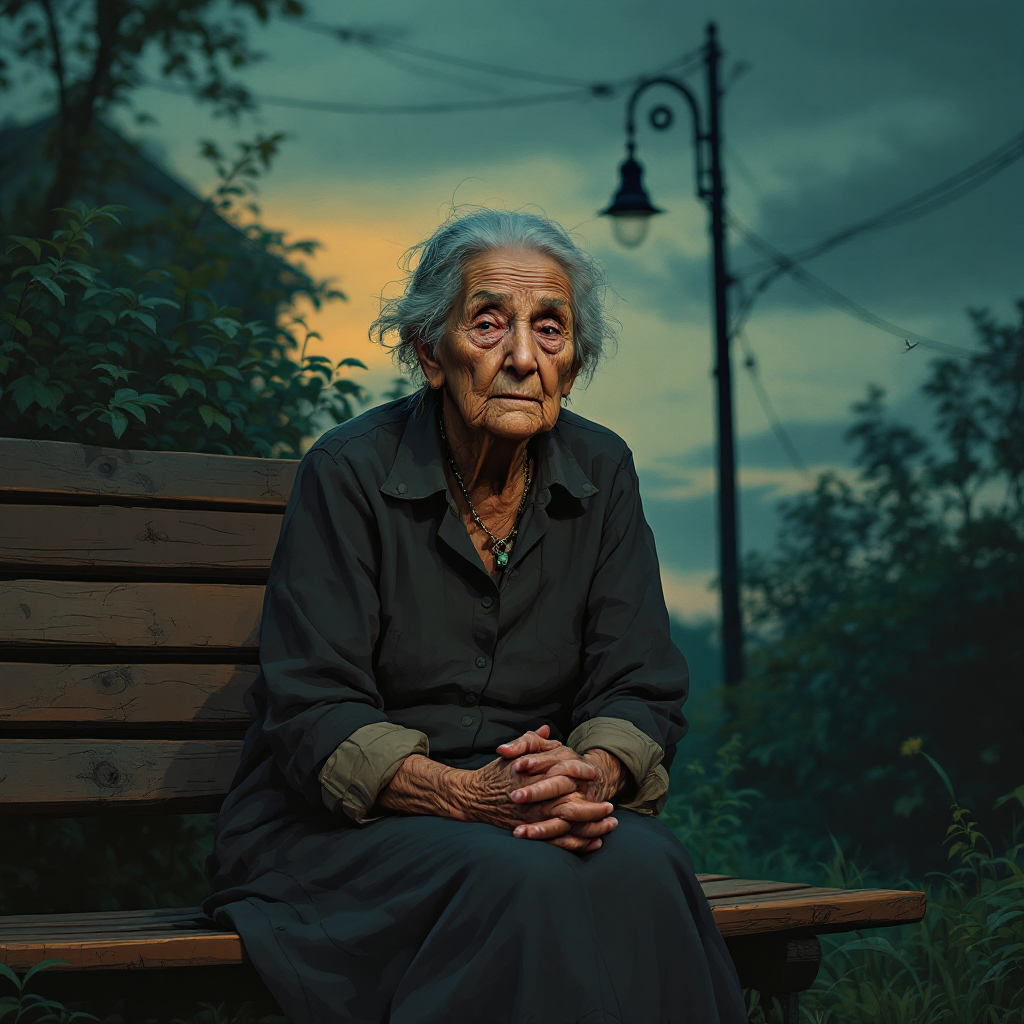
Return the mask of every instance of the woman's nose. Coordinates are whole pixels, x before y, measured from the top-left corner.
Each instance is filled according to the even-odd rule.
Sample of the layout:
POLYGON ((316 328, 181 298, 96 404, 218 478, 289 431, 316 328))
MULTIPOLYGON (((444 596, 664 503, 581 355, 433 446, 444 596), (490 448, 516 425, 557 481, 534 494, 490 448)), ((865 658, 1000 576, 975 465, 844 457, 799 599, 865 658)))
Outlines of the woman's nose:
POLYGON ((506 367, 514 370, 520 377, 524 377, 536 371, 538 366, 532 333, 532 325, 516 320, 511 346, 506 358, 506 367))

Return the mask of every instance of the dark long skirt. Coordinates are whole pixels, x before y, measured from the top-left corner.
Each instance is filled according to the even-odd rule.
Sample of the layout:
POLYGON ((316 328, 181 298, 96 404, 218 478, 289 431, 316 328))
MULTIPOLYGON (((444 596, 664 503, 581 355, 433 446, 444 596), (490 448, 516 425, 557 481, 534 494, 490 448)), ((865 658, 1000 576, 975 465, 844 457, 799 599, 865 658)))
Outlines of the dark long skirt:
POLYGON ((735 971, 696 879, 688 854, 671 833, 651 819, 618 809, 619 827, 594 854, 579 856, 541 842, 518 839, 498 828, 431 817, 389 816, 359 829, 316 830, 303 823, 276 834, 250 881, 212 896, 207 906, 220 923, 234 925, 265 982, 293 1024, 734 1024, 746 1021, 735 971))

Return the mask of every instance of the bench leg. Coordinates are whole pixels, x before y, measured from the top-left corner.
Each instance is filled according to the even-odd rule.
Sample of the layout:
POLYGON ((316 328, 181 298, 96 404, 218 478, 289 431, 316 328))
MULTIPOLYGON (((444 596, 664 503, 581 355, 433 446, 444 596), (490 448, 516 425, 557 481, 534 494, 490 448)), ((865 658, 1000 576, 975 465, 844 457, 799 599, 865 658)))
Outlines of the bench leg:
POLYGON ((778 1000, 782 1009, 781 1024, 799 1024, 799 993, 808 989, 815 980, 821 960, 821 947, 816 937, 798 937, 776 934, 729 937, 726 941, 736 967, 742 987, 757 990, 760 994, 760 1003, 768 1016, 772 1014, 772 998, 778 1000))

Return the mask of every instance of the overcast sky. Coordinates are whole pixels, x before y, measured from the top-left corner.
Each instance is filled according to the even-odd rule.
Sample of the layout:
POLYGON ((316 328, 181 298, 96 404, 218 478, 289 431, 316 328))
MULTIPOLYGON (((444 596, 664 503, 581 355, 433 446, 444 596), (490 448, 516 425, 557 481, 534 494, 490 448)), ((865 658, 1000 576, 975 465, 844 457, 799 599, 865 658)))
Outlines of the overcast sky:
MULTIPOLYGON (((705 210, 693 199, 692 160, 685 110, 671 132, 640 131, 638 150, 653 200, 666 209, 639 250, 616 249, 606 221, 595 214, 609 199, 623 152, 623 95, 469 113, 358 116, 265 107, 238 125, 212 121, 188 99, 145 89, 139 103, 159 119, 141 135, 172 172, 197 189, 209 187, 212 178, 196 157, 199 139, 284 129, 290 140, 261 194, 267 223, 326 243, 314 270, 335 278, 351 299, 318 318, 325 353, 359 356, 372 366, 365 380, 379 394, 393 375, 386 357, 364 339, 381 291, 394 289, 401 252, 433 230, 454 203, 539 208, 566 226, 605 263, 614 289, 614 313, 623 326, 618 350, 572 407, 624 435, 635 453, 660 551, 670 607, 691 619, 715 610, 708 584, 715 567, 712 383, 705 210)), ((498 5, 456 0, 320 3, 309 5, 316 21, 377 31, 398 42, 535 74, 602 83, 656 70, 701 44, 706 20, 717 19, 728 69, 746 63, 723 102, 728 203, 738 218, 783 250, 800 248, 953 174, 1008 140, 1024 123, 1024 9, 1018 0, 861 0, 857 3, 643 0, 524 0, 498 5)), ((971 345, 966 308, 987 306, 1004 318, 1024 291, 1024 160, 968 196, 917 222, 866 236, 808 265, 829 284, 891 322, 950 344, 971 345)), ((908 416, 921 416, 914 397, 931 356, 829 307, 784 281, 761 299, 746 329, 765 387, 804 461, 813 467, 842 464, 849 407, 872 381, 881 384, 908 416)), ((246 78, 259 94, 370 104, 450 102, 552 93, 562 87, 451 68, 395 54, 381 56, 295 26, 279 24, 255 36, 268 58, 246 78)), ((775 441, 737 353, 736 370, 743 550, 771 546, 777 498, 807 485, 775 441)), ((733 239, 732 266, 747 267, 757 257, 733 239)), ((3 110, 32 111, 23 95, 0 100, 3 110)), ((687 81, 702 90, 699 71, 687 81)), ((674 105, 669 93, 650 98, 674 105)))

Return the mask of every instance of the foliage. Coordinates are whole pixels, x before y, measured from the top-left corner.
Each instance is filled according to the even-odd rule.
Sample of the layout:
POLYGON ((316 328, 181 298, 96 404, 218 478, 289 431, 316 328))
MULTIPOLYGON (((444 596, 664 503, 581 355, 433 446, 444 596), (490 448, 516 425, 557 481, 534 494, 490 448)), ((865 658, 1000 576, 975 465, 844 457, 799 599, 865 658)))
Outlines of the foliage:
POLYGON ((739 735, 733 735, 717 752, 711 774, 698 760, 688 763, 676 782, 660 818, 661 822, 678 836, 692 857, 697 871, 736 875, 740 874, 742 865, 750 855, 748 835, 742 830, 742 812, 749 810, 761 793, 751 788, 734 789, 734 778, 742 769, 742 742, 739 735))
POLYGON ((210 893, 205 876, 205 860, 212 849, 213 815, 140 815, 132 816, 49 819, 42 818, 8 819, 4 825, 4 841, 0 848, 0 914, 56 913, 142 909, 197 905, 210 893))
POLYGON ((345 358, 336 367, 325 356, 305 355, 305 343, 316 336, 307 331, 299 360, 293 358, 304 323, 298 317, 280 326, 241 319, 240 309, 219 307, 201 287, 203 268, 189 272, 177 264, 146 270, 137 258, 122 255, 105 274, 94 259, 93 232, 105 222, 116 222, 115 208, 87 210, 80 203, 61 212, 63 225, 50 240, 14 237, 0 260, 0 431, 9 436, 36 437, 155 449, 204 451, 248 455, 296 455, 323 420, 339 422, 353 415, 353 401, 363 398, 360 386, 338 372, 363 363, 345 358))
MULTIPOLYGON (((932 876, 927 917, 917 925, 831 941, 825 950, 821 974, 804 1004, 804 1020, 822 1024, 1019 1024, 1024 1020, 1024 845, 1014 842, 1004 854, 997 856, 975 821, 950 790, 952 821, 947 830, 948 857, 955 865, 949 873, 932 876)), ((1005 799, 1024 802, 1024 786, 1005 799)))
POLYGON ((234 114, 253 105, 252 96, 235 75, 261 58, 249 41, 250 27, 278 17, 297 19, 305 13, 300 0, 139 0, 5 0, 0 6, 0 31, 8 39, 15 65, 0 56, 0 89, 24 80, 27 68, 44 75, 59 107, 54 136, 55 168, 44 210, 66 205, 74 195, 82 195, 103 164, 97 120, 117 107, 133 108, 139 121, 150 119, 135 107, 135 90, 147 81, 146 69, 220 113, 234 114))
POLYGON ((0 1024, 74 1024, 81 1021, 96 1021, 96 1017, 82 1011, 70 1012, 60 1003, 27 991, 30 982, 39 972, 64 961, 58 960, 45 960, 29 969, 21 978, 6 965, 0 963, 0 976, 12 985, 15 991, 13 995, 0 997, 0 1024))
POLYGON ((929 859, 926 837, 942 820, 942 805, 930 792, 920 759, 899 758, 900 743, 908 736, 921 737, 962 782, 970 803, 989 804, 1012 785, 1021 743, 1024 586, 1024 323, 1000 326, 985 314, 975 313, 980 346, 969 359, 935 361, 923 390, 935 413, 935 430, 927 437, 888 418, 877 387, 855 408, 856 422, 850 433, 860 474, 850 482, 833 473, 821 474, 813 491, 784 505, 778 555, 752 557, 746 566, 747 608, 754 630, 748 679, 730 697, 725 729, 741 731, 749 743, 750 774, 767 799, 754 810, 751 825, 763 847, 809 848, 831 827, 844 847, 856 841, 869 859, 919 868, 929 859))

